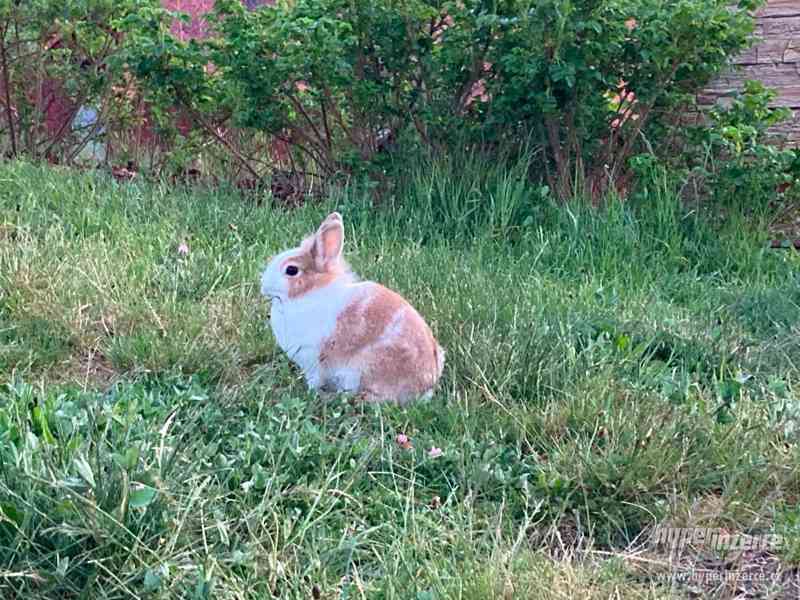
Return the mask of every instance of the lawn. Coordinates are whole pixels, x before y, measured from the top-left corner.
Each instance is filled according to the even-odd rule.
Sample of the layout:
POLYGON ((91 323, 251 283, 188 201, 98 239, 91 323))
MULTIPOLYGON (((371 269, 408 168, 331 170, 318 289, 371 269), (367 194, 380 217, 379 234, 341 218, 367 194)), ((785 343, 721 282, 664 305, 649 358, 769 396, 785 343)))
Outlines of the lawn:
MULTIPOLYGON (((784 542, 773 554, 742 558, 741 569, 764 568, 760 597, 789 597, 800 558, 800 299, 799 252, 769 249, 763 217, 728 208, 724 219, 701 207, 682 207, 671 184, 655 177, 635 198, 596 210, 552 203, 546 193, 514 176, 433 165, 376 210, 358 188, 290 211, 224 189, 179 188, 15 163, 0 164, 0 598, 389 598, 408 599, 606 598, 737 597, 730 586, 679 582, 666 550, 647 541, 654 526, 721 527, 733 532, 780 534, 784 542), (259 296, 259 274, 269 256, 294 244, 334 207, 345 216, 347 257, 358 274, 397 289, 422 312, 447 352, 445 374, 434 398, 404 407, 364 405, 351 398, 316 398, 274 343, 267 322, 268 302, 259 296), (409 437, 411 448, 396 443, 398 433, 409 437)), ((716 563, 699 549, 682 558, 695 566, 716 563)))

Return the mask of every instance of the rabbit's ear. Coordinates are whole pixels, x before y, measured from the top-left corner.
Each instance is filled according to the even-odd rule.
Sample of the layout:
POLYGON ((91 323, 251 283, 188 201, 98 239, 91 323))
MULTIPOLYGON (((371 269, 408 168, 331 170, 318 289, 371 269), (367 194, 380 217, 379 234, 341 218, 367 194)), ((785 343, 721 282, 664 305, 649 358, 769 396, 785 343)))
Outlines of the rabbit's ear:
POLYGON ((322 269, 336 263, 340 260, 343 248, 344 240, 344 229, 341 216, 338 212, 333 212, 323 221, 315 235, 312 250, 312 255, 317 266, 322 269))

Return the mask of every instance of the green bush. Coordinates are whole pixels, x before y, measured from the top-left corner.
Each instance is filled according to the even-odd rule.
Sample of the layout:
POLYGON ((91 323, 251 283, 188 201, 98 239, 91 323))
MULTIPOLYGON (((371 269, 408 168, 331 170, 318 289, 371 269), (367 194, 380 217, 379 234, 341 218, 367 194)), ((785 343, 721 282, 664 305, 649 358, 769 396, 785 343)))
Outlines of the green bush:
POLYGON ((745 200, 749 206, 763 206, 780 191, 788 190, 800 175, 800 156, 796 149, 781 148, 771 143, 768 129, 787 118, 790 113, 789 109, 769 107, 777 94, 757 81, 747 81, 743 91, 734 95, 728 106, 716 106, 710 111, 708 124, 695 128, 691 137, 692 142, 685 157, 689 162, 690 171, 701 184, 704 195, 720 202, 727 203, 745 200))
POLYGON ((541 145, 545 158, 540 175, 562 199, 583 191, 596 198, 612 186, 624 187, 630 178, 629 158, 649 147, 663 149, 678 110, 734 56, 749 44, 756 2, 743 2, 732 11, 727 0, 683 0, 669 4, 655 0, 560 0, 485 2, 477 0, 458 2, 423 1, 352 3, 341 0, 303 0, 249 12, 234 0, 216 2, 211 38, 181 43, 166 34, 171 16, 165 11, 140 12, 129 19, 129 32, 135 39, 128 60, 142 83, 166 102, 188 108, 199 124, 223 123, 281 140, 291 147, 288 167, 325 180, 367 172, 380 178, 392 172, 387 151, 395 140, 408 153, 458 151, 541 145))
POLYGON ((88 146, 115 131, 129 131, 135 111, 129 93, 130 81, 126 79, 122 63, 113 60, 125 41, 118 28, 119 20, 153 2, 79 0, 16 2, 0 0, 0 149, 7 158, 20 155, 62 163, 73 163, 88 146))
MULTIPOLYGON (((693 95, 751 41, 754 1, 743 1, 732 11, 727 0, 682 0, 670 4, 654 0, 526 0, 445 2, 429 0, 350 2, 342 0, 302 0, 248 11, 238 0, 219 0, 209 16, 210 36, 184 41, 170 34, 176 17, 155 1, 114 3, 74 0, 67 2, 0 3, 0 91, 7 91, 0 117, 2 142, 7 152, 72 163, 86 146, 103 137, 119 160, 142 157, 131 128, 147 119, 167 153, 156 169, 180 172, 196 157, 216 148, 217 171, 259 179, 270 169, 279 170, 290 187, 310 188, 365 175, 383 185, 407 170, 409 160, 428 155, 456 157, 479 153, 515 163, 534 152, 529 173, 563 200, 579 194, 596 200, 611 189, 627 190, 635 174, 630 158, 645 153, 668 159, 686 148, 676 116, 692 102, 693 95), (50 86, 65 108, 61 126, 54 129, 41 90, 50 86), (95 115, 83 128, 73 125, 85 106, 95 115)), ((729 109, 712 113, 712 126, 695 135, 689 156, 696 173, 708 166, 708 157, 734 156, 705 178, 715 194, 773 188, 784 181, 789 154, 764 145, 765 128, 783 116, 767 108, 769 91, 752 87, 729 109)))
POLYGON ((674 126, 676 114, 692 101, 693 95, 749 43, 754 21, 745 9, 753 8, 753 2, 740 2, 738 9, 731 10, 727 0, 682 0, 677 2, 600 0, 577 1, 546 0, 533 3, 502 3, 506 10, 479 17, 475 20, 489 30, 486 60, 493 66, 488 90, 493 99, 483 118, 491 133, 533 134, 546 150, 549 181, 563 199, 583 190, 596 198, 612 185, 624 187, 629 176, 628 159, 641 148, 667 149, 663 139, 674 126))
POLYGON ((129 32, 136 40, 129 60, 139 78, 151 92, 159 95, 163 103, 185 107, 200 125, 225 122, 226 126, 258 132, 290 145, 293 151, 288 168, 324 178, 362 173, 367 166, 373 175, 383 170, 386 154, 382 152, 396 135, 416 125, 418 137, 428 142, 426 95, 446 89, 430 75, 443 69, 431 62, 435 24, 443 19, 440 8, 425 2, 406 2, 399 9, 391 2, 351 3, 340 0, 302 0, 286 7, 250 11, 234 0, 218 1, 210 18, 215 34, 210 39, 181 42, 165 34, 171 18, 168 12, 155 10, 130 17, 129 32))

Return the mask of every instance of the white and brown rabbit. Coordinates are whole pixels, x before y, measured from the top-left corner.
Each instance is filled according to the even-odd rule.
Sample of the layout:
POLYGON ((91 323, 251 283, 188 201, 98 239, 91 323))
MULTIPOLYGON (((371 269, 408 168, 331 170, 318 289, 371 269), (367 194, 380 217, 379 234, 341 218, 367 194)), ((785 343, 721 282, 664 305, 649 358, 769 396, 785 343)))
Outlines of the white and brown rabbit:
POLYGON ((421 396, 430 396, 444 368, 444 352, 421 315, 400 295, 376 283, 359 281, 342 257, 344 230, 341 214, 334 212, 324 220, 315 234, 305 239, 299 247, 285 251, 271 259, 262 276, 261 293, 271 299, 271 326, 278 344, 302 370, 310 388, 327 391, 354 392, 368 400, 405 402, 421 396))

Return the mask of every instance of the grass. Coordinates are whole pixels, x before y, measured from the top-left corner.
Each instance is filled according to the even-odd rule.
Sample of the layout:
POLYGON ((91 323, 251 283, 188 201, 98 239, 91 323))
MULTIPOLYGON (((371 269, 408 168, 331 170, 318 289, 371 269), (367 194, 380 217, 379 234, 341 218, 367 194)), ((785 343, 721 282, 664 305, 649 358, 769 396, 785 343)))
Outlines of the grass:
MULTIPOLYGON (((800 409, 800 291, 797 254, 767 250, 756 221, 731 214, 723 222, 680 208, 667 181, 656 181, 639 197, 596 211, 552 204, 544 192, 477 164, 461 173, 443 164, 419 171, 399 201, 373 211, 358 190, 286 213, 219 190, 176 189, 6 162, 0 169, 0 595, 4 598, 570 598, 680 598, 689 589, 665 577, 671 567, 663 554, 643 542, 654 525, 699 526, 784 535, 779 571, 790 572, 800 559, 800 452, 796 438, 800 409), (345 215, 346 253, 357 272, 399 290, 426 316, 449 355, 442 386, 433 399, 402 408, 314 397, 275 345, 266 323, 268 305, 258 294, 258 272, 270 255, 293 244, 335 206, 345 215), (399 432, 410 436, 414 449, 402 449, 393 441, 399 432)), ((774 581, 764 594, 782 592, 774 581)))

